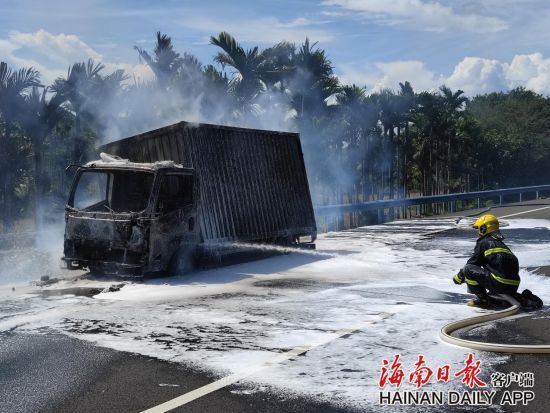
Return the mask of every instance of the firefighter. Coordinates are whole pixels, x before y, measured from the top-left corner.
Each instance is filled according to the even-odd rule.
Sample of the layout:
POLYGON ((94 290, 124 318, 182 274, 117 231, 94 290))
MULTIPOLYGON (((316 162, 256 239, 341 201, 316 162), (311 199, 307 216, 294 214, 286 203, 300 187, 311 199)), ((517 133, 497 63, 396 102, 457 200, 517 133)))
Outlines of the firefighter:
POLYGON ((476 230, 479 236, 473 254, 466 264, 453 279, 455 284, 466 283, 469 292, 476 295, 477 299, 473 301, 473 305, 480 306, 489 306, 489 298, 487 293, 515 295, 520 284, 519 269, 519 263, 517 258, 503 241, 503 237, 499 230, 499 222, 496 216, 487 214, 476 220, 472 227, 476 230))

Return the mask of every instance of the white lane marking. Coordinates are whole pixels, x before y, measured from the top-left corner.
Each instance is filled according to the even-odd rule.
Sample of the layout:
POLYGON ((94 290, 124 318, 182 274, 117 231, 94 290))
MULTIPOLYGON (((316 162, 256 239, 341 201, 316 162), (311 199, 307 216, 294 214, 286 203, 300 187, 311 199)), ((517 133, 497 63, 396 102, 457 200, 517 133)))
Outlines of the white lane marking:
POLYGON ((507 218, 515 216, 529 213, 542 210, 549 209, 550 207, 550 206, 546 206, 548 207, 544 207, 530 210, 522 212, 511 214, 504 216, 498 217, 501 218, 507 218))
POLYGON ((312 349, 326 344, 339 338, 352 334, 365 328, 367 325, 375 323, 391 316, 393 314, 383 313, 381 319, 365 321, 353 327, 341 329, 329 334, 324 338, 311 345, 305 346, 298 346, 286 352, 280 354, 261 364, 247 368, 189 392, 161 404, 153 407, 142 412, 143 413, 162 413, 167 412, 190 402, 222 388, 235 383, 260 371, 278 364, 303 354, 312 349))

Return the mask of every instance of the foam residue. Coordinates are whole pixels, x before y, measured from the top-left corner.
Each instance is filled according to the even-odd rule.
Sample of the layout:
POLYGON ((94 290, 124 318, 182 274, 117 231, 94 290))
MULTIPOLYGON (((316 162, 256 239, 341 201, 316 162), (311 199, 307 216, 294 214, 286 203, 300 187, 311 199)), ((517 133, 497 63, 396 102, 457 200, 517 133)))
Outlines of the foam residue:
MULTIPOLYGON (((473 315, 475 311, 464 305, 467 298, 465 286, 455 286, 450 279, 465 262, 475 243, 475 234, 469 239, 448 234, 443 237, 425 238, 424 233, 453 226, 449 222, 415 220, 363 228, 351 231, 321 235, 317 242, 318 255, 291 254, 249 263, 197 273, 191 276, 153 280, 142 284, 130 283, 117 292, 103 292, 94 299, 83 297, 46 298, 22 293, 35 291, 26 286, 15 292, 0 289, 3 306, 11 308, 0 321, 0 331, 9 330, 36 332, 45 328, 116 349, 187 364, 223 376, 270 360, 277 355, 298 346, 308 346, 332 336, 337 330, 365 323, 363 330, 314 348, 304 355, 250 376, 244 385, 248 392, 271 390, 303 394, 357 409, 384 411, 375 403, 382 360, 400 353, 405 369, 410 370, 420 354, 432 368, 450 363, 452 372, 462 367, 469 350, 450 346, 441 342, 437 335, 443 324, 473 315)), ((550 250, 550 242, 514 244, 513 238, 506 238, 521 262, 522 287, 531 289, 546 302, 550 302, 550 280, 526 270, 533 263, 535 250, 550 250)), ((484 379, 506 356, 478 352, 475 357, 482 359, 484 379)), ((429 383, 430 390, 464 389, 457 380, 450 383, 429 383)), ((536 265, 550 265, 550 254, 539 253, 536 265)), ((98 283, 94 281, 80 281, 86 285, 98 283)), ((549 226, 550 222, 546 221, 536 225, 549 226)))

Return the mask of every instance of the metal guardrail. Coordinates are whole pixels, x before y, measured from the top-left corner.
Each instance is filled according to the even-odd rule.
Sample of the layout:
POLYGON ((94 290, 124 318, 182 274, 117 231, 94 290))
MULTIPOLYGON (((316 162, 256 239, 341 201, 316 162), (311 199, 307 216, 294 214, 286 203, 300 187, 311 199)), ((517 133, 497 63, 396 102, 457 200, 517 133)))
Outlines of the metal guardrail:
POLYGON ((345 213, 358 212, 372 210, 381 210, 388 208, 406 207, 410 206, 430 204, 441 202, 451 202, 451 212, 454 212, 456 208, 456 201, 460 200, 477 199, 477 208, 481 207, 480 202, 481 198, 499 197, 499 203, 502 204, 504 195, 519 194, 519 201, 521 202, 523 193, 535 193, 537 199, 541 191, 550 191, 550 185, 542 185, 540 186, 532 186, 473 192, 458 193, 442 195, 425 196, 388 200, 380 200, 351 204, 346 204, 319 206, 314 207, 316 216, 325 216, 345 213))

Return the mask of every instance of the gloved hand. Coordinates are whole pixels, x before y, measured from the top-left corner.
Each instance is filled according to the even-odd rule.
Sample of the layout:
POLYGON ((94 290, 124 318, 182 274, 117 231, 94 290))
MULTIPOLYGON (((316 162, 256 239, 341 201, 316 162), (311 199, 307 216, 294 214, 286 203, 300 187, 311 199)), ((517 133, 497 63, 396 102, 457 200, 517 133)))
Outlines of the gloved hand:
POLYGON ((462 284, 464 282, 465 278, 465 277, 463 273, 462 268, 453 278, 453 282, 458 285, 462 284))

